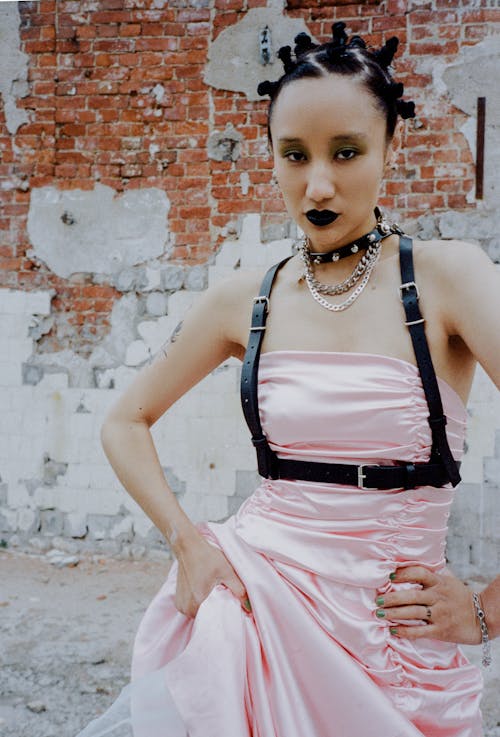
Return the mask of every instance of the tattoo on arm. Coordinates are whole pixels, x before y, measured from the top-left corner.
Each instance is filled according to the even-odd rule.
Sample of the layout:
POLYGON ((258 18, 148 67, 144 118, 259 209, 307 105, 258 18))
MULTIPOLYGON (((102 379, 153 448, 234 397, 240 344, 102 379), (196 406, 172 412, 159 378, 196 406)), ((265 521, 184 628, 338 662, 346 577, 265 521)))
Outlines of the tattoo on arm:
POLYGON ((180 321, 172 333, 170 337, 170 343, 174 343, 176 340, 179 334, 183 324, 183 321, 180 321))
POLYGON ((161 348, 161 352, 166 359, 167 356, 167 347, 175 342, 181 330, 183 323, 181 320, 172 333, 170 337, 166 342, 161 348))

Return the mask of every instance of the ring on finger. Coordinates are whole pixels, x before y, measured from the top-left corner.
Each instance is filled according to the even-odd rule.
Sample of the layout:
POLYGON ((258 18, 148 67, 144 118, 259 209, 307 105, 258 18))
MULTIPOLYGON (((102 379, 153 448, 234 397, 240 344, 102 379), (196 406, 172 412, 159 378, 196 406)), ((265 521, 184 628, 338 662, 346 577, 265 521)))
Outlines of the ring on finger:
POLYGON ((430 606, 426 605, 426 611, 425 620, 429 623, 430 623, 432 618, 432 614, 430 606))

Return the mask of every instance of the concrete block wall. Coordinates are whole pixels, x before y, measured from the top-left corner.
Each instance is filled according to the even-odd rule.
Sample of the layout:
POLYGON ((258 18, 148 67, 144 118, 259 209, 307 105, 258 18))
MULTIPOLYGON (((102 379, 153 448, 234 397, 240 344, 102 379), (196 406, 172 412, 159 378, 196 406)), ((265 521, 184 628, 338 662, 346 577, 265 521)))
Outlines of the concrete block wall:
MULTIPOLYGON (((480 243, 494 261, 500 261, 498 191, 500 186, 499 131, 500 8, 489 0, 450 3, 446 0, 387 0, 348 4, 302 0, 40 0, 0 3, 0 267, 1 408, 0 524, 2 539, 43 546, 64 540, 116 552, 122 545, 139 551, 158 542, 158 536, 115 480, 100 449, 98 430, 106 407, 166 339, 199 291, 237 267, 268 264, 291 246, 296 233, 276 188, 265 134, 266 102, 256 98, 256 83, 281 74, 275 51, 304 29, 321 42, 337 19, 378 45, 395 33, 401 40, 395 71, 417 106, 417 119, 409 121, 398 165, 382 191, 381 204, 418 237, 462 238, 480 243), (475 198, 475 141, 478 96, 487 98, 484 197, 475 198), (257 34, 267 26, 271 35, 271 63, 262 64, 257 34)), ((255 464, 237 402, 237 366, 230 362, 204 381, 154 428, 166 473, 193 519, 221 519, 233 512, 255 485, 255 464), (199 438, 202 451, 194 464, 183 439, 199 438), (209 424, 213 447, 204 445, 209 424)), ((489 382, 479 372, 470 405, 471 432, 464 470, 466 476, 452 519, 450 557, 466 572, 496 571, 498 551, 494 527, 497 518, 498 400, 489 382)))
MULTIPOLYGON (((136 317, 135 328, 124 345, 125 362, 100 374, 98 387, 88 385, 92 371, 71 370, 71 362, 43 369, 42 378, 34 384, 23 382, 26 362, 31 356, 34 340, 29 334, 33 325, 50 313, 51 293, 0 289, 0 333, 6 349, 0 367, 0 410, 3 414, 0 435, 0 537, 11 544, 43 549, 51 545, 66 547, 64 538, 72 540, 71 551, 88 549, 141 556, 148 547, 162 544, 151 523, 118 482, 101 449, 99 434, 104 416, 117 394, 121 393, 147 359, 155 355, 198 294, 182 288, 168 296, 168 315, 136 317)), ((153 428, 153 436, 168 481, 192 521, 223 519, 234 512, 258 481, 254 453, 239 403, 239 361, 231 360, 217 368, 186 396, 180 399, 153 428)), ((236 269, 270 265, 291 252, 291 238, 265 244, 258 242, 259 215, 245 217, 239 238, 226 241, 208 272, 209 285, 236 269)))

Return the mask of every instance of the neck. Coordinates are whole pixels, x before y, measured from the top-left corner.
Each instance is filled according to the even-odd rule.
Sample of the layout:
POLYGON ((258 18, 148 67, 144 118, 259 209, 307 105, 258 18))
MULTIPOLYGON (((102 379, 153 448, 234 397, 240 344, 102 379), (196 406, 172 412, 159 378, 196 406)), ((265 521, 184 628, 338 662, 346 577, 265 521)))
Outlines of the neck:
POLYGON ((345 244, 340 244, 331 250, 317 251, 312 246, 308 238, 306 240, 306 246, 311 262, 318 265, 325 263, 336 262, 341 259, 348 258, 350 262, 352 257, 357 260, 369 246, 377 243, 394 233, 401 233, 401 229, 395 224, 389 224, 384 218, 377 207, 375 210, 376 222, 372 230, 361 235, 357 238, 345 244))

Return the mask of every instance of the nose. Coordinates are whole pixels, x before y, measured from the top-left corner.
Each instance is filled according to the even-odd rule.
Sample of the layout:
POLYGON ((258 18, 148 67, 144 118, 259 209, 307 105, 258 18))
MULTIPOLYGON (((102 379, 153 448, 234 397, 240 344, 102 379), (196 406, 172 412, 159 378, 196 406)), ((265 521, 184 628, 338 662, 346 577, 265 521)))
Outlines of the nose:
POLYGON ((312 202, 316 204, 332 198, 335 194, 335 185, 332 170, 326 165, 322 163, 310 167, 306 190, 306 197, 312 202))

